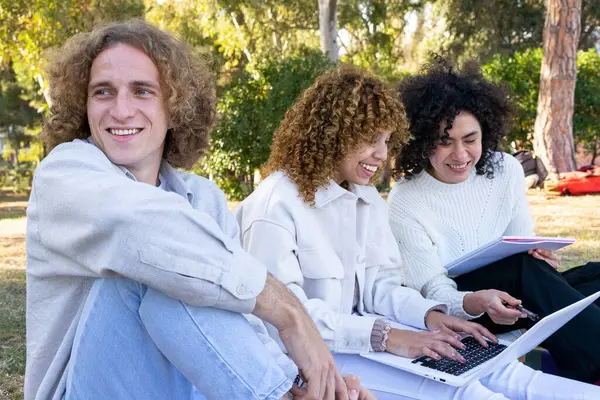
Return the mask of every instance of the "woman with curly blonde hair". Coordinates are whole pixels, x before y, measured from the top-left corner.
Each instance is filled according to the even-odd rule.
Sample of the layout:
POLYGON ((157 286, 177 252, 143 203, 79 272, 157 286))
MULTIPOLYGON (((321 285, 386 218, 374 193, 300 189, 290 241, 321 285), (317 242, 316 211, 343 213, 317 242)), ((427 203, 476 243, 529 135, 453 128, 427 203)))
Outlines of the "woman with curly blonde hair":
MULTIPOLYGON (((423 298, 420 293, 406 286, 401 267, 401 257, 389 223, 387 206, 372 184, 388 157, 397 157, 408 137, 406 117, 396 94, 375 77, 348 66, 343 65, 320 76, 290 109, 274 134, 271 156, 265 168, 270 174, 240 206, 237 213, 244 248, 259 260, 300 299, 332 351, 341 372, 360 374, 363 385, 373 391, 378 399, 551 399, 575 393, 583 398, 594 398, 599 391, 596 387, 540 373, 516 361, 492 371, 482 379, 460 387, 454 387, 372 361, 358 355, 372 352, 387 352, 406 357, 428 356, 437 359, 448 357, 462 364, 465 360, 456 349, 464 349, 457 332, 472 334, 484 347, 498 340, 481 325, 447 315, 447 305, 423 298)), ((277 330, 268 325, 269 332, 276 340, 279 336, 277 330)))
POLYGON ((238 227, 222 193, 209 180, 178 171, 172 167, 191 167, 207 147, 207 137, 215 119, 215 83, 205 64, 185 44, 141 20, 107 25, 75 36, 50 56, 47 75, 52 103, 42 136, 51 151, 36 170, 28 209, 27 244, 27 358, 24 399, 74 398, 129 399, 281 399, 291 387, 299 368, 309 384, 306 389, 294 388, 296 393, 310 398, 347 399, 347 387, 335 367, 334 359, 301 304, 254 259, 240 247, 238 227), (241 314, 250 312, 285 331, 285 343, 296 366, 285 357, 273 358, 266 350, 268 336, 257 333, 241 314))

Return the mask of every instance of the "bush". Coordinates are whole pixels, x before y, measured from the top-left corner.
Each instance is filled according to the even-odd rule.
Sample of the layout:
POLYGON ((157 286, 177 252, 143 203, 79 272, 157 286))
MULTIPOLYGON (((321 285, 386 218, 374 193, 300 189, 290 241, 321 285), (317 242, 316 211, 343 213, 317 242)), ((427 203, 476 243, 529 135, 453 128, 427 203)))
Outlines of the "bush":
POLYGON ((35 162, 22 162, 17 164, 9 163, 3 163, 0 167, 0 173, 3 175, 0 179, 0 186, 9 186, 13 193, 20 194, 29 194, 32 184, 34 171, 37 165, 35 162))
POLYGON ((586 152, 594 156, 592 160, 598 155, 600 143, 600 55, 592 49, 586 52, 579 52, 577 60, 577 81, 575 93, 575 109, 573 125, 574 127, 574 136, 577 143, 581 144, 586 152))
POLYGON ((495 55, 490 62, 482 66, 482 71, 485 76, 495 82, 508 86, 509 97, 515 108, 515 115, 513 129, 507 140, 511 142, 516 142, 518 148, 532 148, 533 133, 536 116, 542 58, 543 54, 542 49, 529 49, 523 52, 518 52, 511 56, 495 55))
POLYGON ((254 172, 262 166, 268 159, 273 132, 281 121, 286 111, 305 88, 309 87, 317 76, 334 65, 318 50, 305 50, 298 56, 281 60, 266 60, 251 72, 244 71, 235 76, 219 97, 217 108, 220 116, 220 121, 211 136, 211 148, 208 156, 201 160, 193 172, 212 178, 231 200, 241 200, 254 189, 254 172))

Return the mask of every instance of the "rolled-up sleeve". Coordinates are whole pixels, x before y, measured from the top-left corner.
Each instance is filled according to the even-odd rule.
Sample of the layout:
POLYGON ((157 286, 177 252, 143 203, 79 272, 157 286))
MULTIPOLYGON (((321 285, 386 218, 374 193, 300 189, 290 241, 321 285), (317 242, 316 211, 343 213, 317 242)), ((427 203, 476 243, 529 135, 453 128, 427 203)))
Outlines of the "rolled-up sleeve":
POLYGON ((119 173, 98 149, 86 143, 69 143, 57 147, 39 166, 34 178, 30 209, 28 213, 41 246, 31 249, 30 256, 55 258, 53 270, 29 271, 40 276, 61 275, 99 277, 123 276, 141 282, 185 303, 196 306, 212 306, 239 312, 250 312, 254 309, 256 296, 262 291, 266 280, 266 268, 241 248, 237 231, 225 232, 212 216, 195 208, 183 197, 146 184, 136 182, 119 173))

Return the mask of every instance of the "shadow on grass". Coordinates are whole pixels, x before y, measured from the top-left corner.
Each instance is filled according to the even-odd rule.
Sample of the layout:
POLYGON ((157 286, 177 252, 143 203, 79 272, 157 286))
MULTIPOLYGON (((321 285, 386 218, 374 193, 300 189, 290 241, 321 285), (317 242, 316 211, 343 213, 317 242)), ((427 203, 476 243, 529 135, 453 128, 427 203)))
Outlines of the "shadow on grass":
POLYGON ((23 380, 25 369, 25 271, 21 269, 8 269, 0 268, 0 399, 23 399, 23 380))

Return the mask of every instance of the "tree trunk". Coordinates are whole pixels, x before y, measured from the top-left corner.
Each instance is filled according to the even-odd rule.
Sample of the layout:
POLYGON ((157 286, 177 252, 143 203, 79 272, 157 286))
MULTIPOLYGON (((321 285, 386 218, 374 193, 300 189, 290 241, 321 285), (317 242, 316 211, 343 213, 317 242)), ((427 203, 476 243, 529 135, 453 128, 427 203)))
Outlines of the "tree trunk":
POLYGON ((574 95, 576 80, 576 56, 581 27, 581 0, 547 0, 547 9, 543 37, 544 46, 540 85, 534 135, 534 149, 536 153, 549 168, 550 173, 557 173, 571 171, 576 169, 574 153, 573 128, 574 95))
POLYGON ((338 62, 337 32, 337 0, 319 0, 319 25, 321 49, 328 57, 331 61, 338 62))

